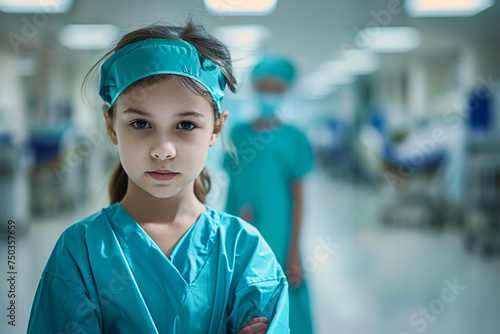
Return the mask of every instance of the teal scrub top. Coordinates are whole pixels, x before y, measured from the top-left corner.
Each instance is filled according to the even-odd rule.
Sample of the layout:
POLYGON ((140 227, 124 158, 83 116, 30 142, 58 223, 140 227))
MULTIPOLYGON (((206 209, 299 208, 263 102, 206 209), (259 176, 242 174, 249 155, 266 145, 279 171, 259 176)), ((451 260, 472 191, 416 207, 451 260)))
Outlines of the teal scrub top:
POLYGON ((285 276, 271 249, 254 227, 237 217, 208 208, 181 238, 168 258, 150 237, 119 203, 115 203, 97 213, 74 224, 65 230, 59 238, 43 272, 33 302, 28 327, 28 333, 123 333, 237 333, 251 318, 266 316, 270 324, 267 334, 289 333, 288 320, 288 287, 285 276))
POLYGON ((281 266, 285 268, 291 230, 293 207, 292 184, 312 169, 313 157, 312 150, 304 133, 292 125, 284 124, 270 131, 255 129, 250 123, 236 125, 231 132, 231 138, 238 154, 234 157, 229 154, 225 154, 224 167, 230 178, 226 204, 226 211, 231 214, 241 216, 254 225, 263 236, 274 252, 281 266))

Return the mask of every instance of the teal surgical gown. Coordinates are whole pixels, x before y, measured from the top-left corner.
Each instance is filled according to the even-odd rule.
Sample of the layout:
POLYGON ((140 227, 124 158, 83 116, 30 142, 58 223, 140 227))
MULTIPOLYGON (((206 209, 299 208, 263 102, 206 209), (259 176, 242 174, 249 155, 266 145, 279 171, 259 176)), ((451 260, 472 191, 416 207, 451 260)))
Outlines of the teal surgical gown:
POLYGON ((268 317, 270 325, 267 333, 288 333, 288 287, 285 276, 272 251, 256 229, 239 218, 208 208, 181 238, 168 259, 150 237, 119 203, 115 203, 95 214, 72 225, 64 231, 58 240, 40 279, 31 311, 28 327, 28 333, 58 334, 63 333, 113 333, 128 334, 149 333, 237 333, 252 317, 268 317))
MULTIPOLYGON (((313 156, 311 148, 304 133, 292 125, 286 124, 271 130, 256 130, 250 123, 236 125, 231 132, 231 138, 237 152, 237 156, 226 154, 224 162, 224 166, 230 178, 226 207, 226 212, 245 218, 256 227, 271 247, 282 267, 286 269, 286 264, 292 228, 293 203, 292 188, 293 181, 300 179, 312 169, 313 156)), ((312 323, 308 289, 305 281, 299 288, 290 288, 290 327, 291 333, 306 334, 312 333, 312 323)))

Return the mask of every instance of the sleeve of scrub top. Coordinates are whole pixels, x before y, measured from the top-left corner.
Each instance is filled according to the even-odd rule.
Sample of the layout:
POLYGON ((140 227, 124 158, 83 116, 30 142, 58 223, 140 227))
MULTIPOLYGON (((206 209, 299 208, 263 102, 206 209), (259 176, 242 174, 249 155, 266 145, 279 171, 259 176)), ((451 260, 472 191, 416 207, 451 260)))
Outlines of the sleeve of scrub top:
POLYGON ((312 149, 308 140, 305 134, 300 129, 292 128, 290 132, 292 137, 290 142, 294 143, 294 155, 295 159, 294 163, 289 165, 293 168, 290 172, 290 176, 292 180, 298 178, 302 177, 313 169, 313 156, 312 149))
POLYGON ((46 272, 41 279, 37 289, 28 325, 28 334, 67 333, 91 334, 96 333, 101 333, 101 331, 96 313, 97 306, 89 299, 85 289, 74 282, 52 276, 46 272))
POLYGON ((92 285, 93 281, 85 268, 89 261, 88 254, 80 228, 73 226, 65 231, 59 238, 49 259, 39 282, 32 307, 28 325, 28 334, 67 333, 91 334, 96 333, 101 333, 100 324, 98 317, 98 306, 92 300, 98 297, 90 298, 86 283, 92 285))
POLYGON ((228 333, 237 333, 250 320, 257 317, 266 317, 269 322, 269 327, 266 334, 289 334, 289 317, 288 284, 282 270, 270 248, 261 236, 256 232, 257 235, 252 235, 241 238, 240 247, 244 246, 246 250, 236 252, 239 256, 238 263, 246 263, 245 267, 239 272, 234 273, 239 277, 236 286, 234 295, 230 302, 228 322, 228 333))

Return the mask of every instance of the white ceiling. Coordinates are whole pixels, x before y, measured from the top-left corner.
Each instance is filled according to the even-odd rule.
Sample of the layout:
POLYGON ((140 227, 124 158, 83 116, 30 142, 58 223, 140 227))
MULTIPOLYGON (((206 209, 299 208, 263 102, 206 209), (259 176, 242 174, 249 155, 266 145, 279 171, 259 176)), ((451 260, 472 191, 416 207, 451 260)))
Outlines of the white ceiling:
MULTIPOLYGON (((231 17, 213 16, 206 11, 201 0, 142 0, 75 0, 74 6, 69 13, 50 17, 39 17, 37 34, 25 46, 34 48, 56 42, 57 33, 63 25, 70 23, 112 23, 127 31, 156 22, 180 24, 193 14, 212 32, 219 25, 248 24, 261 24, 266 26, 271 34, 265 45, 266 50, 287 54, 298 62, 303 69, 311 68, 319 62, 331 59, 342 50, 341 43, 352 43, 355 32, 374 20, 373 13, 379 13, 387 10, 388 0, 338 0, 334 1, 322 0, 311 1, 289 0, 280 0, 274 14, 262 17, 231 17)), ((452 53, 464 38, 474 38, 495 41, 500 41, 500 5, 497 4, 478 15, 464 18, 409 18, 404 11, 396 15, 391 15, 388 26, 414 26, 422 32, 423 45, 412 52, 413 56, 445 52, 452 53)), ((10 45, 6 37, 8 32, 21 34, 26 21, 34 22, 35 18, 30 14, 21 15, 0 13, 1 46, 10 45)), ((384 66, 396 66, 405 56, 384 55, 382 61, 384 66)))

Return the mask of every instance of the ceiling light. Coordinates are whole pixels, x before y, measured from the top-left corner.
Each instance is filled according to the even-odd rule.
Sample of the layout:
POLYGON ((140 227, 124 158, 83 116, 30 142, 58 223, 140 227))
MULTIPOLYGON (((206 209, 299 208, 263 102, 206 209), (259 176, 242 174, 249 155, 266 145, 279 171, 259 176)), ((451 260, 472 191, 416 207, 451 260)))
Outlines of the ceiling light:
POLYGON ((449 16, 454 17, 472 16, 477 14, 494 5, 494 0, 405 0, 405 6, 406 12, 413 17, 445 17, 449 16))
POLYGON ((72 6, 73 2, 72 0, 0 0, 0 11, 8 13, 43 13, 52 14, 65 13, 69 11, 72 6))
POLYGON ((302 93, 303 96, 310 97, 315 99, 329 95, 338 89, 339 86, 348 85, 354 82, 355 77, 350 75, 335 73, 329 73, 321 69, 321 67, 317 67, 319 68, 313 72, 300 80, 297 87, 297 91, 302 93))
POLYGON ((323 71, 317 71, 306 80, 312 85, 317 87, 318 86, 330 86, 347 85, 353 83, 355 79, 354 75, 350 75, 345 73, 338 73, 323 71))
POLYGON ((119 32, 119 28, 113 25, 107 24, 71 24, 64 26, 60 33, 59 39, 62 44, 72 49, 82 49, 93 50, 106 49, 117 35, 119 32))
POLYGON ((220 0, 204 0, 204 4, 207 10, 212 14, 217 15, 252 16, 262 16, 271 14, 275 9, 277 4, 277 0, 240 0, 236 1, 220 0))
POLYGON ((331 73, 354 75, 365 75, 370 74, 377 71, 380 67, 380 63, 378 58, 375 54, 361 50, 358 50, 351 52, 348 58, 346 58, 335 60, 327 61, 321 64, 320 68, 325 71, 331 73))
POLYGON ((421 42, 421 36, 419 31, 412 27, 375 27, 364 29, 358 32, 356 36, 356 40, 363 41, 363 45, 366 50, 382 53, 387 53, 408 52, 420 46, 421 42))
POLYGON ((214 34, 225 43, 229 45, 249 46, 252 47, 260 45, 269 35, 269 31, 267 27, 262 25, 254 24, 252 25, 236 25, 220 26, 216 28, 214 34))
POLYGON ((230 50, 232 59, 234 63, 234 67, 240 67, 245 68, 252 67, 256 62, 259 55, 262 44, 268 37, 270 33, 268 28, 262 25, 236 25, 220 26, 215 29, 214 35, 224 43, 230 50))

